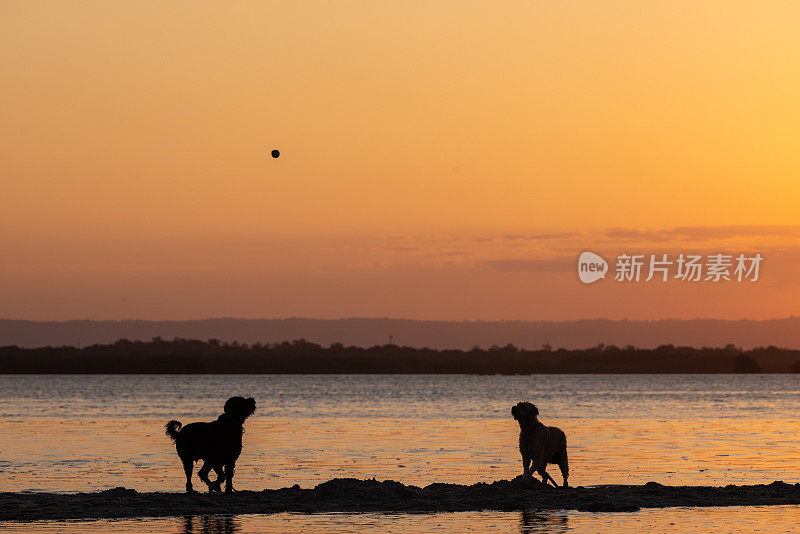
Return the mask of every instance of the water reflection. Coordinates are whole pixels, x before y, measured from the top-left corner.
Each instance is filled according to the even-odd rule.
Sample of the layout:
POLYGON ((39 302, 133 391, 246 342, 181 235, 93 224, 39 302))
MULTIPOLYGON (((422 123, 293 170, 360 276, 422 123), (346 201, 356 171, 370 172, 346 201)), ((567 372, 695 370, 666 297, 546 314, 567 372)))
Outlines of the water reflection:
POLYGON ((521 513, 519 526, 521 534, 549 533, 563 533, 569 531, 568 516, 564 513, 545 513, 526 510, 521 513))
POLYGON ((237 532, 241 532, 241 521, 234 516, 206 515, 208 516, 184 516, 183 534, 233 534, 237 532))
POLYGON ((491 511, 443 513, 333 513, 307 514, 301 513, 249 514, 234 516, 213 515, 181 517, 19 522, 0 522, 0 532, 13 532, 23 534, 105 534, 109 532, 128 534, 150 533, 155 534, 176 534, 276 532, 291 534, 365 534, 379 532, 458 534, 496 532, 594 534, 598 532, 613 532, 617 534, 640 534, 644 532, 660 532, 672 534, 740 534, 744 532, 797 532, 797 519, 800 515, 800 506, 796 505, 771 506, 645 509, 632 513, 618 512, 495 512, 491 511))

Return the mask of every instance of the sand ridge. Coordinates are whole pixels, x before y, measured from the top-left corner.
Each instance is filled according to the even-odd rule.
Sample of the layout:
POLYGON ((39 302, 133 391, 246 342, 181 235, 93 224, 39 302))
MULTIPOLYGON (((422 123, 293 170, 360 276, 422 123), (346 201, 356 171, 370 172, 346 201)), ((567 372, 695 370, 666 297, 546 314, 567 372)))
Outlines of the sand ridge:
POLYGON ((260 514, 286 512, 445 512, 490 510, 509 511, 532 510, 573 510, 607 512, 631 512, 640 508, 800 504, 800 484, 789 484, 778 481, 768 484, 715 487, 709 486, 666 486, 653 482, 642 485, 615 485, 561 488, 547 487, 537 481, 529 483, 519 478, 471 485, 436 483, 421 488, 387 480, 334 479, 310 489, 295 486, 275 490, 241 491, 231 495, 202 493, 193 495, 163 492, 140 493, 133 489, 117 488, 99 492, 70 494, 34 493, 0 493, 0 520, 22 520, 143 517, 221 514, 260 514))

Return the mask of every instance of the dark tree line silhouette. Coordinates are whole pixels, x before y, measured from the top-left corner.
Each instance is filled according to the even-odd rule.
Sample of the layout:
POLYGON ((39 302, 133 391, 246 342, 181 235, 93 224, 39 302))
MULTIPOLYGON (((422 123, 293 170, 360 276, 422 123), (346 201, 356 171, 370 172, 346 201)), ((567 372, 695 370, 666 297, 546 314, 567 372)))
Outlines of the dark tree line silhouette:
POLYGON ((154 338, 148 342, 122 339, 112 344, 94 345, 81 348, 65 346, 61 347, 24 348, 14 346, 0 347, 0 373, 11 374, 83 374, 219 373, 330 374, 396 373, 401 374, 431 373, 500 374, 590 373, 727 373, 800 372, 800 351, 767 346, 745 351, 731 345, 721 348, 698 348, 663 345, 653 349, 601 345, 581 350, 554 349, 547 344, 538 350, 526 350, 510 345, 468 350, 439 350, 401 346, 390 344, 366 348, 336 344, 325 347, 301 339, 289 342, 250 345, 209 340, 178 339, 168 340, 154 338))

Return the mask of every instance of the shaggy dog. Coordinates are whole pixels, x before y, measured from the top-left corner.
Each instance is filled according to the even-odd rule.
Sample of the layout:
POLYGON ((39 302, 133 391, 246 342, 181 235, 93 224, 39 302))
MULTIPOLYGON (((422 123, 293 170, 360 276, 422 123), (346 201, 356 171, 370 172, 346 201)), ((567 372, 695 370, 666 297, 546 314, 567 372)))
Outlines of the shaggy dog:
POLYGON ((568 487, 568 462, 566 442, 566 437, 563 431, 555 427, 547 427, 538 420, 539 408, 528 402, 521 402, 511 408, 512 415, 520 424, 519 445, 524 471, 523 476, 530 480, 534 471, 542 476, 543 481, 546 485, 549 480, 554 486, 558 487, 555 481, 546 471, 546 464, 558 464, 563 477, 564 487, 568 487))
POLYGON ((191 481, 194 462, 202 459, 204 463, 198 473, 199 478, 208 485, 209 492, 221 491, 221 482, 224 475, 226 485, 225 492, 230 494, 233 490, 232 481, 235 463, 241 453, 243 428, 244 421, 254 413, 256 405, 252 397, 247 399, 237 396, 227 400, 224 406, 224 413, 219 416, 216 421, 191 423, 184 426, 177 420, 169 421, 166 425, 166 434, 175 442, 177 452, 183 464, 186 477, 186 491, 194 494, 191 481), (213 483, 208 477, 211 468, 215 471, 217 478, 213 483))

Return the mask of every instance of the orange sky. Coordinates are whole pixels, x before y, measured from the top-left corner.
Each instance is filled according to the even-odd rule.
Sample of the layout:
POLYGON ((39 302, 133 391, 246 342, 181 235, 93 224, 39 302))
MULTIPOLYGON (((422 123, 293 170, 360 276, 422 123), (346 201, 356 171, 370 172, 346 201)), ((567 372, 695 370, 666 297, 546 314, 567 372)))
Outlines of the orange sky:
POLYGON ((585 317, 776 317, 794 314, 800 292, 794 280, 794 261, 800 258, 800 226, 795 205, 800 195, 800 73, 800 4, 744 2, 341 2, 70 2, 6 1, 0 4, 0 270, 0 317, 40 319, 94 318, 309 317, 386 316, 431 319, 559 319, 585 317), (751 286, 579 284, 570 263, 586 248, 610 256, 633 248, 645 252, 763 252, 763 279, 751 286), (264 157, 275 146, 283 153, 277 161, 264 157))

